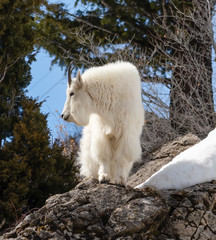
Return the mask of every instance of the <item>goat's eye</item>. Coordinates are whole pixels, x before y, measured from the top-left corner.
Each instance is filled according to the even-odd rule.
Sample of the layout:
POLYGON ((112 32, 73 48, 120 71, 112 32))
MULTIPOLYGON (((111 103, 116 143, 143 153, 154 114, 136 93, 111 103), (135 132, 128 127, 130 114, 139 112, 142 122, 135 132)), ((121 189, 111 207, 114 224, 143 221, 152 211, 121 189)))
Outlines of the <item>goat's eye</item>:
POLYGON ((73 96, 74 94, 74 92, 72 92, 71 91, 70 96, 73 96))

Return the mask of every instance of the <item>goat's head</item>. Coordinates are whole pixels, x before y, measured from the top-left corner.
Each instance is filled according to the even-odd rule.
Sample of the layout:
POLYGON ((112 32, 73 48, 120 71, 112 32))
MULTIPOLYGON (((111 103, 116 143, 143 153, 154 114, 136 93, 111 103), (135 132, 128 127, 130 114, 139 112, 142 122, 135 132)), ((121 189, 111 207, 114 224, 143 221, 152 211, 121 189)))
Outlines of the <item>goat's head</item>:
POLYGON ((76 77, 77 78, 72 79, 71 77, 71 73, 73 69, 72 67, 72 63, 70 63, 68 71, 68 86, 66 92, 66 96, 67 96, 66 100, 62 114, 62 118, 66 121, 69 122, 73 122, 78 125, 83 126, 87 125, 89 120, 90 110, 89 95, 87 91, 81 75, 80 70, 78 73, 76 77))

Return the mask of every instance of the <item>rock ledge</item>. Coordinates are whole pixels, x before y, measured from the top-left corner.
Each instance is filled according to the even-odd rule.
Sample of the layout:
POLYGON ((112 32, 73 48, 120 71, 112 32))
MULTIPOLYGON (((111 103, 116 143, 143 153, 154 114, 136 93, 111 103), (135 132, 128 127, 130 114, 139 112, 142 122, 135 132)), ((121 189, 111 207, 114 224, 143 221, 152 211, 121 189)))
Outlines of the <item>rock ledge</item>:
POLYGON ((118 186, 106 184, 98 184, 96 180, 91 179, 81 183, 74 189, 69 192, 63 194, 50 197, 42 208, 26 217, 15 229, 8 233, 4 234, 3 239, 96 239, 123 239, 185 239, 216 239, 216 186, 215 182, 199 185, 179 191, 156 191, 147 188, 142 191, 129 188, 123 188, 118 186))

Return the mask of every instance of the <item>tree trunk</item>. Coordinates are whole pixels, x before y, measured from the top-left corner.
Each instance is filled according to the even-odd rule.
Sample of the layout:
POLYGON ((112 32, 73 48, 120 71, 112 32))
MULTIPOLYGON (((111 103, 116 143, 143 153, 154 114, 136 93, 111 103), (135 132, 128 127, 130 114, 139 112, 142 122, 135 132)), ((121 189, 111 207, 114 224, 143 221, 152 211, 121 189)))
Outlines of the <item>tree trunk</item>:
POLYGON ((193 62, 189 62, 187 57, 182 56, 182 52, 178 52, 179 65, 174 69, 173 74, 170 93, 170 118, 172 127, 180 134, 185 134, 190 132, 195 134, 201 137, 205 137, 210 130, 214 128, 214 108, 212 84, 212 70, 211 49, 211 45, 207 45, 202 44, 195 40, 193 40, 190 44, 192 56, 194 60, 193 62))

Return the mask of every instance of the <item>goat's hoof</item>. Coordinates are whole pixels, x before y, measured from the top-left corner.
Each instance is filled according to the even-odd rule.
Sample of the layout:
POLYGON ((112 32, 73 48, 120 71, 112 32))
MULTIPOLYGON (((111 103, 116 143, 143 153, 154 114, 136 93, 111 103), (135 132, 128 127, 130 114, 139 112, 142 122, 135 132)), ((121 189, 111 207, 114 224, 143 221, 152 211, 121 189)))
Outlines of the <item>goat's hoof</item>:
POLYGON ((109 184, 111 182, 108 180, 104 179, 98 182, 101 184, 109 184))
POLYGON ((126 185, 121 183, 119 183, 117 184, 115 185, 123 188, 126 188, 126 185))
POLYGON ((119 178, 115 180, 115 185, 116 185, 120 187, 126 188, 127 187, 126 182, 126 181, 123 177, 119 177, 119 178))
POLYGON ((103 183, 108 184, 110 182, 110 178, 109 178, 108 174, 104 174, 100 176, 99 179, 99 183, 103 183))

